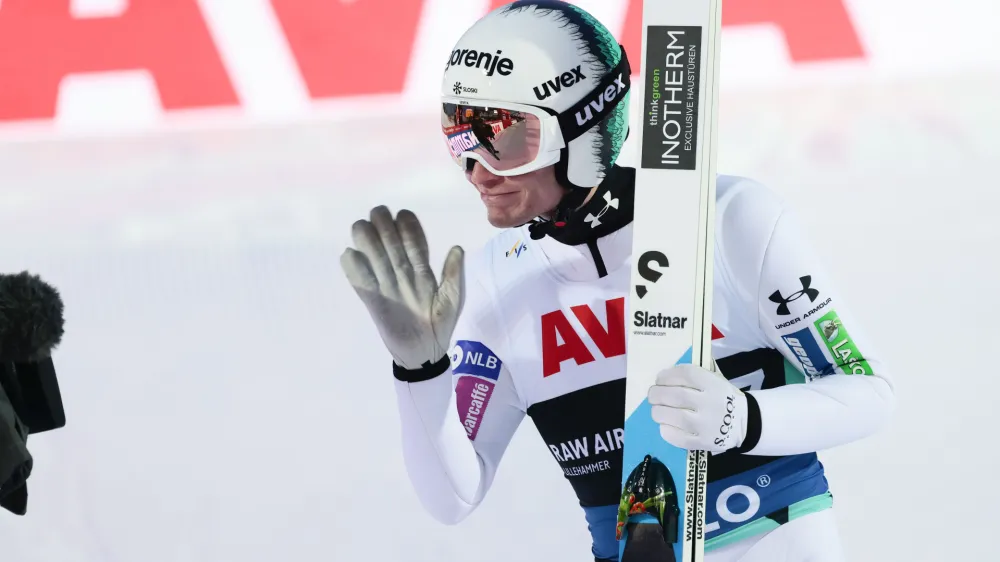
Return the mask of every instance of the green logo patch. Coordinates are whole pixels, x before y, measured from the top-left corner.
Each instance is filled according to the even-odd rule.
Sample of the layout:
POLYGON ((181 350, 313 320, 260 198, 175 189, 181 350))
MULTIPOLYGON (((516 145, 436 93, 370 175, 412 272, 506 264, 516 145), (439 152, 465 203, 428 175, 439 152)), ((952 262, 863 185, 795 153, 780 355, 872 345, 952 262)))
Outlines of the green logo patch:
POLYGON ((858 349, 835 311, 830 311, 814 323, 815 326, 833 357, 836 365, 843 370, 845 374, 872 375, 873 371, 858 349))

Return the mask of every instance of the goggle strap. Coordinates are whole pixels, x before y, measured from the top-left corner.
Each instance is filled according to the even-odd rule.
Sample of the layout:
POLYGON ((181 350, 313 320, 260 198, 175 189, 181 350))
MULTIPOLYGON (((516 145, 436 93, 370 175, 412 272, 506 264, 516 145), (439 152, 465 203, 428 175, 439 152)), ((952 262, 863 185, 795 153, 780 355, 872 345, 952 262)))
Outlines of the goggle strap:
POLYGON ((590 93, 573 106, 558 115, 558 119, 563 138, 567 145, 584 134, 589 129, 609 115, 630 89, 630 81, 631 69, 624 49, 619 44, 621 55, 620 61, 602 80, 590 93))

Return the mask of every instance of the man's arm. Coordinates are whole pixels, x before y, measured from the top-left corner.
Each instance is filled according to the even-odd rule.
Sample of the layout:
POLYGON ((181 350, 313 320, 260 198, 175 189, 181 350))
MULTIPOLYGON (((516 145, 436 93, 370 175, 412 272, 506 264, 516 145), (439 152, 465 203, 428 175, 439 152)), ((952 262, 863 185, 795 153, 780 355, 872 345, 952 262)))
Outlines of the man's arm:
POLYGON ((887 421, 894 407, 894 391, 888 370, 813 250, 793 215, 772 195, 754 194, 759 188, 751 188, 743 197, 757 198, 754 202, 740 207, 738 213, 751 213, 758 217, 771 215, 776 217, 763 253, 758 284, 752 290, 755 295, 759 327, 769 343, 803 374, 808 383, 748 392, 756 401, 758 415, 752 406, 742 450, 753 455, 787 455, 819 451, 851 442, 873 434, 887 421))
POLYGON ((499 357, 491 348, 507 338, 495 312, 490 286, 477 281, 479 276, 489 277, 483 253, 469 265, 468 276, 472 281, 467 292, 464 253, 457 245, 448 252, 439 283, 430 268, 428 244, 421 224, 413 212, 401 210, 394 219, 388 208, 381 206, 372 209, 369 220, 358 220, 352 226, 353 248, 347 248, 341 256, 342 269, 356 293, 366 306, 393 361, 393 371, 402 426, 404 458, 409 476, 423 504, 433 516, 446 523, 457 523, 479 504, 492 482, 499 460, 524 414, 511 377, 499 357))
MULTIPOLYGON (((443 523, 454 524, 462 520, 479 505, 492 483, 502 456, 525 413, 508 368, 495 351, 504 337, 492 308, 493 304, 485 285, 472 281, 468 286, 466 305, 455 331, 455 342, 449 353, 448 364, 439 363, 436 376, 434 371, 425 372, 421 378, 433 377, 419 382, 407 382, 415 373, 396 370, 395 386, 401 422, 404 459, 410 479, 425 509, 443 523)), ((470 280, 477 274, 478 259, 469 269, 470 280)))

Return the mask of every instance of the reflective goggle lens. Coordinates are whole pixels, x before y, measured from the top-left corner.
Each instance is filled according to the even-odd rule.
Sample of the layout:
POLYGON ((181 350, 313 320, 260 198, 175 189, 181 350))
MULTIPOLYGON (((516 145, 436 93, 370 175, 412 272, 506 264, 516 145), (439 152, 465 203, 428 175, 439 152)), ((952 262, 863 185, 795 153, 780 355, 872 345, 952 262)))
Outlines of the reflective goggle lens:
POLYGON ((541 136, 541 122, 537 116, 523 112, 490 107, 444 103, 442 107, 442 127, 449 150, 456 164, 462 165, 461 154, 471 152, 477 154, 490 166, 498 171, 508 171, 533 162, 539 155, 541 136))

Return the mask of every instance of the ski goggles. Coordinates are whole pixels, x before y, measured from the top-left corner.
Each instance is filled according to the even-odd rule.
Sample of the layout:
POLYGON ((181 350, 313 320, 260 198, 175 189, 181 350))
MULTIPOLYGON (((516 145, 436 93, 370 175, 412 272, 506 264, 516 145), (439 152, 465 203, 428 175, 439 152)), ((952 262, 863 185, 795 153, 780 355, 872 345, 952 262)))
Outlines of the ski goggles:
POLYGON ((609 115, 630 90, 630 67, 623 48, 620 61, 591 92, 570 108, 560 113, 548 108, 525 104, 486 100, 470 100, 459 95, 442 97, 441 110, 442 131, 453 161, 464 169, 474 161, 478 161, 493 174, 500 176, 511 176, 527 173, 554 164, 561 159, 570 142, 578 138, 609 115))

